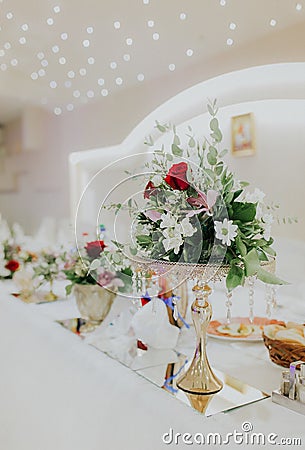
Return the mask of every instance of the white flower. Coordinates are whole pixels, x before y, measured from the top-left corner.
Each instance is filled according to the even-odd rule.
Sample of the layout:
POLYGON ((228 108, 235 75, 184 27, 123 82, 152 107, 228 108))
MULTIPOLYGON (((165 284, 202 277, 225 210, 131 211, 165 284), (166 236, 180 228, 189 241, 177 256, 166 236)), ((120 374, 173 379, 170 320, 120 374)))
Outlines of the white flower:
POLYGON ((165 228, 176 227, 177 223, 175 218, 170 214, 172 213, 161 214, 161 221, 160 226, 161 228, 165 228))
POLYGON ((168 228, 163 231, 163 234, 165 238, 163 241, 163 245, 166 251, 168 251, 172 249, 174 249, 174 253, 177 254, 179 253, 180 247, 183 243, 183 240, 181 234, 177 228, 168 228))
POLYGON ((264 215, 263 214, 262 219, 264 229, 263 238, 269 241, 271 237, 271 226, 274 221, 273 215, 269 213, 268 213, 264 215))
POLYGON ((264 203, 265 193, 260 190, 257 188, 256 187, 253 193, 247 193, 245 198, 246 202, 251 203, 257 203, 259 204, 264 203))
POLYGON ((226 218, 222 222, 218 221, 215 221, 214 226, 216 234, 216 238, 220 240, 222 240, 222 244, 224 244, 230 247, 232 240, 233 242, 237 234, 238 225, 233 225, 233 221, 226 218))
POLYGON ((155 187, 156 186, 160 186, 162 184, 163 180, 162 176, 157 174, 156 175, 155 174, 151 180, 155 187))
POLYGON ((178 223, 178 229, 184 237, 190 237, 194 234, 196 230, 191 224, 188 217, 187 217, 183 219, 179 225, 178 223))

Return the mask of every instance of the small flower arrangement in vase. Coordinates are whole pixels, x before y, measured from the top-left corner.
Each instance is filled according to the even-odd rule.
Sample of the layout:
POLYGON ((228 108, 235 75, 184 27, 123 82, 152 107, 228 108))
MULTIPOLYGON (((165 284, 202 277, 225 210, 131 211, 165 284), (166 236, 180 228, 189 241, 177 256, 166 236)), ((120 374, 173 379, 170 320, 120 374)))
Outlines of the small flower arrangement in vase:
POLYGON ((118 251, 105 250, 106 246, 103 240, 95 240, 97 241, 88 242, 84 248, 80 248, 72 252, 65 264, 63 271, 66 277, 71 282, 66 287, 67 296, 73 291, 82 318, 86 320, 86 324, 82 326, 81 332, 90 332, 100 325, 109 312, 113 302, 118 292, 124 292, 131 281, 132 273, 131 269, 125 265, 118 251), (117 264, 121 261, 121 265, 117 264))
POLYGON ((45 249, 39 253, 38 258, 33 267, 34 273, 34 278, 40 280, 39 287, 45 283, 49 283, 50 289, 48 293, 44 295, 44 300, 47 302, 51 302, 57 300, 58 296, 54 293, 53 289, 53 285, 56 278, 59 277, 65 258, 65 253, 62 253, 45 249))
POLYGON ((15 272, 19 270, 20 266, 20 262, 18 256, 20 252, 20 247, 14 244, 9 242, 9 240, 5 240, 0 246, 0 279, 12 279, 15 272))

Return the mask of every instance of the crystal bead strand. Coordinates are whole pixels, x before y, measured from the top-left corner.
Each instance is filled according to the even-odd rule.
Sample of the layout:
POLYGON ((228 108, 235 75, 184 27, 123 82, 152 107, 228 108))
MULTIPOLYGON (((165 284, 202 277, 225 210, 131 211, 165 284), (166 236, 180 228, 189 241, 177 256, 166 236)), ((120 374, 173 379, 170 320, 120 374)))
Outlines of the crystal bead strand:
POLYGON ((272 298, 271 305, 272 309, 276 309, 278 305, 277 304, 277 288, 278 290, 277 286, 272 286, 271 289, 271 300, 272 298))
POLYGON ((132 302, 135 309, 135 311, 139 309, 141 305, 141 301, 140 300, 139 295, 142 290, 143 285, 142 280, 142 272, 138 270, 134 270, 133 273, 132 277, 133 295, 132 302))
POLYGON ((265 292, 266 310, 266 314, 269 319, 271 317, 272 299, 272 287, 268 284, 266 284, 265 287, 265 292))
POLYGON ((249 287, 249 319, 251 324, 253 323, 254 319, 254 289, 255 279, 252 275, 250 278, 249 276, 249 283, 248 281, 249 287))
POLYGON ((227 309, 226 316, 226 323, 229 324, 231 323, 232 313, 231 314, 232 300, 232 292, 227 291, 226 294, 226 300, 225 304, 227 309))

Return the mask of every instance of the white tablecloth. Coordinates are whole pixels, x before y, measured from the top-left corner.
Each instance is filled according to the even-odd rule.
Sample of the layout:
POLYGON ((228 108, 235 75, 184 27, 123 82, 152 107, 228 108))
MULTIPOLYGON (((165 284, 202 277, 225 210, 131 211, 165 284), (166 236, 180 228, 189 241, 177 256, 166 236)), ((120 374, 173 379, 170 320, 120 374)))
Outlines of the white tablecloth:
MULTIPOLYGON (((0 283, 0 362, 0 449, 7 450, 109 450, 115 449, 152 450, 168 447, 162 442, 162 436, 172 428, 175 433, 200 433, 218 432, 224 435, 235 430, 241 431, 242 422, 249 421, 253 426, 253 432, 279 435, 278 439, 300 437, 305 444, 305 417, 276 405, 267 399, 227 413, 205 418, 169 394, 84 342, 57 324, 53 320, 76 317, 78 313, 73 299, 44 305, 28 305, 9 295, 13 288, 11 282, 0 283)), ((211 339, 207 342, 210 362, 219 369, 269 393, 279 385, 281 369, 270 363, 266 349, 262 344, 225 343, 211 339)), ((223 296, 219 292, 214 298, 214 317, 225 313, 223 296)), ((242 290, 234 302, 234 308, 238 309, 247 303, 246 299, 238 298, 246 295, 242 290)), ((290 307, 291 318, 298 316, 298 308, 290 307)), ((180 439, 178 448, 189 448, 191 445, 183 445, 180 439)), ((240 445, 231 444, 229 448, 240 448, 240 445)), ((286 294, 286 300, 280 299, 283 303, 291 301, 286 294)), ((269 444, 263 448, 274 448, 269 444)))

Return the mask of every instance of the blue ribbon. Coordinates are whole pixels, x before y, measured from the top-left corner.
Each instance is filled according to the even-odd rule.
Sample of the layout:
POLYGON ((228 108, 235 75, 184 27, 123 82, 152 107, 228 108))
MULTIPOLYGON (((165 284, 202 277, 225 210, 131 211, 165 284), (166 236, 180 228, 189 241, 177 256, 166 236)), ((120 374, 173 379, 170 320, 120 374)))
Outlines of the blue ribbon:
MULTIPOLYGON (((164 299, 163 297, 162 299, 167 306, 168 306, 173 312, 175 308, 174 307, 173 300, 179 300, 180 298, 181 297, 174 296, 164 299)), ((184 326, 188 329, 190 328, 190 326, 184 319, 178 311, 178 317, 182 322, 184 326)))
MULTIPOLYGON (((174 311, 175 307, 174 308, 173 299, 178 300, 182 297, 175 296, 171 296, 173 297, 165 298, 160 298, 165 304, 167 306, 173 311, 174 311)), ((190 326, 184 319, 178 311, 178 317, 186 328, 189 329, 190 327, 190 326)), ((145 295, 142 296, 142 298, 148 301, 151 301, 151 297, 149 295, 147 291, 146 291, 145 295)))
POLYGON ((186 359, 182 367, 179 369, 177 373, 173 375, 166 379, 163 385, 163 387, 164 387, 174 394, 178 392, 178 389, 173 388, 169 383, 171 383, 181 372, 185 367, 188 362, 188 360, 186 359))

